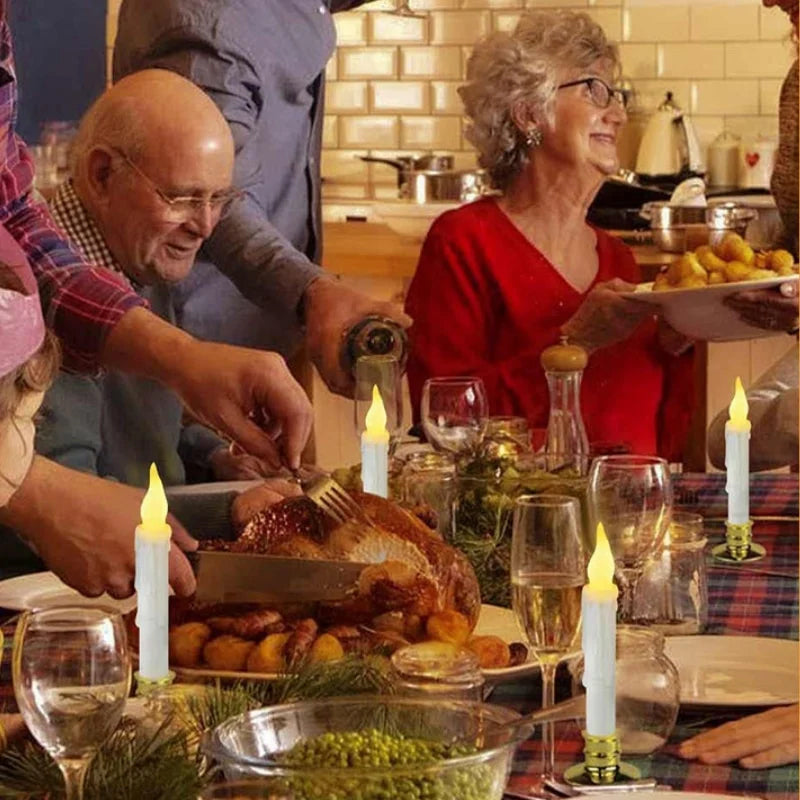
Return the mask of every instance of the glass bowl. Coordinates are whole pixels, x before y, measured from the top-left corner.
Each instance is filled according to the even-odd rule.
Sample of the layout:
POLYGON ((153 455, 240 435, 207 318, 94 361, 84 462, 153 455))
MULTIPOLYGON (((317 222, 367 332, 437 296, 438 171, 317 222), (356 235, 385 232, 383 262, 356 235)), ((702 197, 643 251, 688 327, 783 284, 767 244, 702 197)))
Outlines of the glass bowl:
POLYGON ((475 702, 375 696, 302 702, 264 708, 235 716, 215 729, 206 744, 206 755, 219 765, 227 781, 259 778, 280 800, 335 800, 424 797, 439 800, 501 800, 508 778, 516 746, 531 731, 528 725, 512 731, 505 728, 520 716, 514 711, 497 706, 475 702), (349 766, 289 765, 282 759, 295 745, 329 732, 366 733, 373 729, 395 737, 420 739, 439 744, 456 744, 459 755, 438 758, 426 763, 396 764, 392 766, 349 766))

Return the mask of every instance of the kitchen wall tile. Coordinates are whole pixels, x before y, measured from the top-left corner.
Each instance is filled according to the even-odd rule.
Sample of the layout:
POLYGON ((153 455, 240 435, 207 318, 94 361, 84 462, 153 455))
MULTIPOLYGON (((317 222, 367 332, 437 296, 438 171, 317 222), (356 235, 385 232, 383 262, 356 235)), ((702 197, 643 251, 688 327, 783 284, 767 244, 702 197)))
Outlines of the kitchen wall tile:
POLYGON ((366 151, 350 150, 323 150, 321 157, 321 174, 325 179, 339 183, 346 183, 365 184, 368 179, 368 172, 367 163, 360 160, 358 155, 366 155, 366 151))
POLYGON ((375 81, 370 83, 370 110, 382 113, 390 112, 403 113, 428 113, 430 109, 430 87, 427 82, 415 81, 375 81))
POLYGON ((399 124, 397 116, 385 116, 372 115, 368 116, 350 116, 340 117, 339 124, 339 136, 340 146, 345 148, 396 147, 399 143, 399 124))
POLYGON ((689 40, 689 5, 654 5, 649 1, 647 4, 639 4, 626 6, 622 13, 622 38, 626 41, 647 41, 652 42, 685 41, 689 40))
POLYGON ((368 13, 373 12, 384 12, 396 10, 397 6, 397 0, 372 0, 359 9, 368 13))
POLYGON ((459 0, 409 0, 409 4, 412 9, 419 10, 452 9, 457 9, 459 6, 459 0))
POLYGON ((765 41, 761 42, 733 43, 725 44, 725 77, 742 77, 781 78, 785 76, 793 60, 796 56, 792 51, 792 47, 789 43, 781 44, 780 42, 765 41))
POLYGON ((491 23, 491 14, 487 11, 454 11, 452 12, 434 12, 430 14, 431 24, 431 44, 442 45, 460 44, 471 45, 490 31, 491 23))
POLYGON ((721 44, 675 43, 657 45, 657 72, 660 78, 722 78, 725 74, 725 45, 721 44))
POLYGON ((536 8, 541 7, 562 7, 567 6, 574 7, 580 7, 584 8, 589 5, 590 0, 525 0, 526 7, 532 7, 536 8))
POLYGON ((769 8, 762 7, 759 8, 759 38, 766 40, 785 40, 791 36, 791 23, 788 16, 776 6, 769 8))
POLYGON ((622 8, 589 8, 586 11, 602 28, 609 39, 615 42, 619 42, 622 38, 622 8))
POLYGON ((492 15, 492 30, 497 31, 510 32, 515 28, 520 17, 520 12, 494 12, 492 15))
POLYGON ((121 6, 122 0, 108 0, 108 7, 107 5, 109 15, 114 15, 118 14, 120 6, 121 6))
POLYGON ((473 169, 478 167, 477 158, 477 153, 473 150, 465 150, 454 153, 454 169, 473 169))
POLYGON ((428 34, 428 20, 426 16, 421 18, 384 14, 371 14, 369 18, 369 38, 371 44, 396 43, 400 44, 415 43, 426 43, 428 34))
POLYGON ((336 201, 347 200, 358 200, 370 198, 369 186, 365 183, 360 185, 342 183, 325 178, 321 187, 321 194, 323 201, 329 198, 336 201))
POLYGON ((622 6, 624 0, 588 0, 588 6, 622 6))
POLYGON ((361 45, 366 44, 366 25, 367 15, 362 12, 352 12, 345 14, 334 14, 333 19, 335 24, 337 36, 337 41, 339 45, 361 45))
POLYGON ((694 3, 690 9, 690 39, 694 41, 724 41, 753 39, 759 23, 759 7, 753 4, 733 3, 729 2, 694 3))
POLYGON ((457 47, 411 47, 402 47, 400 51, 401 61, 401 73, 402 77, 453 79, 460 79, 462 74, 461 65, 461 49, 457 47))
POLYGON ((322 144, 323 148, 336 148, 338 144, 338 119, 335 115, 325 114, 323 122, 323 129, 322 144))
POLYGON ((338 61, 336 52, 335 52, 328 61, 326 65, 325 73, 326 81, 335 81, 338 77, 338 61))
POLYGON ((118 15, 115 13, 106 15, 105 40, 106 46, 113 48, 115 41, 118 24, 118 15))
POLYGON ((707 81, 692 81, 690 87, 690 113, 694 114, 719 115, 729 114, 746 115, 759 113, 759 85, 757 80, 709 80, 707 81))
POLYGON ((760 113, 768 115, 776 113, 779 105, 780 93, 783 81, 779 79, 763 79, 759 81, 760 87, 760 113))
POLYGON ((465 9, 488 9, 511 8, 522 8, 524 4, 523 0, 461 0, 461 7, 465 9))
POLYGON ((664 80, 639 80, 635 81, 637 107, 646 112, 652 112, 665 100, 666 92, 672 92, 674 100, 680 108, 688 110, 690 105, 689 80, 666 79, 664 80))
POLYGON ((727 129, 741 136, 744 144, 755 139, 760 135, 777 137, 778 133, 778 119, 776 114, 772 116, 726 116, 725 123, 727 129))
MULTIPOLYGON (((391 188, 394 197, 397 198, 398 184, 398 169, 386 164, 376 163, 369 163, 370 179, 374 185, 379 185, 391 188)), ((425 152, 425 148, 405 149, 396 148, 387 150, 381 149, 371 149, 368 154, 373 157, 395 160, 402 157, 418 157, 425 152)))
POLYGON ((461 85, 461 81, 434 81, 431 83, 433 99, 433 110, 435 113, 456 114, 463 113, 463 105, 460 97, 457 92, 458 87, 461 85))
POLYGON ((698 139, 704 157, 707 163, 708 153, 708 147, 713 141, 725 128, 725 118, 722 116, 691 115, 691 121, 698 139))
POLYGON ((622 43, 619 47, 624 76, 631 79, 646 78, 655 78, 657 74, 656 67, 656 44, 649 44, 622 43))
POLYGON ((397 47, 369 47, 359 48, 339 47, 338 52, 338 70, 340 77, 349 79, 360 78, 387 78, 396 77, 398 68, 397 47))
POLYGON ((367 111, 367 84, 363 81, 331 81, 326 87, 325 107, 328 111, 336 113, 358 113, 367 111))
POLYGON ((413 117, 409 116, 401 119, 401 143, 404 148, 459 149, 461 145, 461 118, 457 116, 439 116, 413 117))

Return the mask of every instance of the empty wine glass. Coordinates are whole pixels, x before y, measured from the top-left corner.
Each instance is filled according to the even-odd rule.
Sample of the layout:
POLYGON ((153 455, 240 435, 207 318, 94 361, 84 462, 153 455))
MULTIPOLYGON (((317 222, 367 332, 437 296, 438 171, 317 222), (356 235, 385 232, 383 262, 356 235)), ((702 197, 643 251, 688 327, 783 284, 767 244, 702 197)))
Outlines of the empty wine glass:
MULTIPOLYGON (((515 502, 513 521, 511 559, 512 602, 516 618, 541 666, 543 689, 542 708, 554 705, 554 688, 557 665, 562 658, 578 649, 581 612, 581 594, 584 583, 584 557, 580 532, 580 504, 575 498, 564 495, 522 495, 515 502)), ((544 767, 543 780, 554 775, 554 730, 552 723, 543 726, 544 767)))
POLYGON ((377 355, 375 356, 362 356, 357 360, 355 368, 354 423, 357 436, 361 436, 366 426, 366 415, 372 402, 373 386, 377 386, 387 415, 386 427, 390 435, 390 452, 393 452, 402 432, 403 414, 402 375, 398 358, 392 355, 377 355))
POLYGON ((130 667, 125 630, 120 614, 104 608, 74 606, 26 612, 21 618, 15 633, 12 666, 15 695, 21 713, 32 735, 55 760, 64 776, 67 800, 82 800, 85 775, 95 753, 114 731, 120 721, 130 684, 130 667))
POLYGON ((484 437, 488 416, 488 402, 483 380, 473 376, 456 376, 427 379, 423 387, 421 405, 421 421, 427 438, 436 449, 448 451, 460 456, 476 453, 484 437))
POLYGON ((647 560, 657 552, 669 527, 673 502, 673 493, 668 464, 663 458, 632 455, 611 455, 595 458, 589 473, 588 498, 591 525, 589 534, 593 542, 598 521, 603 523, 615 560, 622 592, 620 617, 622 621, 631 622, 633 614, 633 598, 636 586, 647 560))

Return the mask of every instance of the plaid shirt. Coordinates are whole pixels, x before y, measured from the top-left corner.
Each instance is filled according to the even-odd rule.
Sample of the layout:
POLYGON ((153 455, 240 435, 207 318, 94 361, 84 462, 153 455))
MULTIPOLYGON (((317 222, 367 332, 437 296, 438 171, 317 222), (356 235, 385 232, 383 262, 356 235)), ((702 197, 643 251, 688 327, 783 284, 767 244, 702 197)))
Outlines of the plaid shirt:
POLYGON ((0 222, 24 250, 36 277, 47 324, 60 337, 67 367, 82 371, 92 371, 97 368, 99 355, 109 332, 127 311, 134 307, 144 305, 144 301, 119 277, 107 270, 91 266, 57 228, 44 204, 35 201, 32 195, 33 164, 25 145, 15 132, 17 91, 10 32, 5 16, 5 3, 0 0, 0 149, 0 222))

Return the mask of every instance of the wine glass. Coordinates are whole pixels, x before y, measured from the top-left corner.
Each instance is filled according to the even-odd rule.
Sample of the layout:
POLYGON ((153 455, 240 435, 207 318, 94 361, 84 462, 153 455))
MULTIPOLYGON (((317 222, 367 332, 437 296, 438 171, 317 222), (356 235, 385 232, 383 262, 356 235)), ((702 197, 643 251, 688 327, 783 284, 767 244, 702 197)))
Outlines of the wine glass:
MULTIPOLYGON (((516 618, 541 666, 542 680, 542 708, 554 705, 554 689, 556 669, 560 660, 578 648, 581 613, 581 594, 584 583, 584 556, 580 532, 580 506, 577 499, 563 494, 522 495, 515 502, 512 529, 511 562, 512 602, 516 618)), ((550 723, 543 726, 544 781, 554 775, 554 726, 550 723)))
POLYGON ((13 683, 18 707, 32 735, 55 760, 64 776, 67 800, 82 800, 85 776, 92 757, 118 726, 130 685, 130 662, 124 625, 120 613, 100 607, 75 606, 53 608, 26 612, 19 621, 15 634, 12 664, 13 683))
POLYGON ((421 420, 426 436, 435 449, 453 452, 458 457, 476 453, 483 440, 488 418, 488 400, 483 382, 480 378, 472 376, 453 376, 427 379, 423 387, 421 405, 421 420))
POLYGON ((371 355, 358 358, 355 368, 354 423, 357 436, 361 436, 366 426, 366 416, 372 402, 373 387, 377 386, 381 396, 387 416, 386 427, 390 435, 390 454, 394 452, 403 425, 403 408, 402 375, 398 358, 393 355, 371 355))
POLYGON ((626 622, 633 621, 633 600, 637 583, 648 559, 655 555, 669 527, 673 502, 673 493, 668 464, 664 459, 652 456, 624 455, 610 455, 596 458, 590 470, 588 485, 588 500, 591 524, 590 537, 593 542, 598 522, 603 523, 615 559, 620 584, 622 589, 620 619, 626 622))

